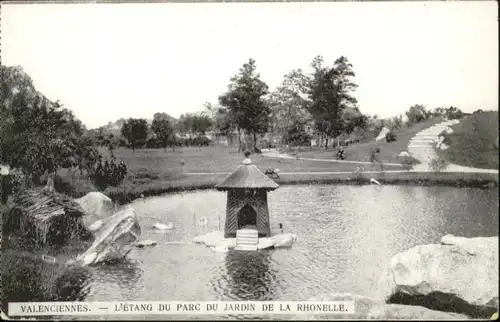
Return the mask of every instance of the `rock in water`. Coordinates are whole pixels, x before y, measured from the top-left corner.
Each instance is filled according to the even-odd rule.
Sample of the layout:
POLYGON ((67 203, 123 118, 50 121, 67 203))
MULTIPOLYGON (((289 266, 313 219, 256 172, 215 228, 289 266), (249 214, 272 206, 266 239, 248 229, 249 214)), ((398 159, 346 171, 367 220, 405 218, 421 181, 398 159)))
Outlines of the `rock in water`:
POLYGON ((141 234, 141 229, 137 219, 136 213, 132 207, 127 207, 106 220, 101 228, 95 232, 95 239, 93 243, 85 253, 79 256, 76 260, 76 264, 85 266, 110 261, 118 260, 123 258, 131 251, 141 234))
MULTIPOLYGON (((499 268, 498 237, 462 238, 447 235, 441 241, 447 245, 425 245, 417 246, 405 252, 395 255, 390 262, 389 266, 380 280, 379 295, 386 300, 393 298, 407 298, 406 302, 423 297, 440 297, 439 301, 423 301, 431 304, 425 306, 430 309, 434 309, 431 305, 439 305, 441 310, 464 313, 468 310, 489 312, 489 309, 483 310, 498 298, 499 278, 499 268)), ((471 316, 476 313, 465 313, 471 316)))
POLYGON ((296 241, 297 237, 295 234, 289 233, 285 233, 277 235, 271 237, 273 245, 276 248, 287 248, 292 246, 295 241, 296 241))
POLYGON ((153 228, 159 230, 170 230, 174 228, 173 223, 170 222, 166 224, 157 223, 153 225, 153 228))
POLYGON ((140 240, 142 241, 138 241, 135 245, 137 246, 135 247, 142 248, 148 246, 153 246, 157 245, 157 242, 153 240, 140 240))

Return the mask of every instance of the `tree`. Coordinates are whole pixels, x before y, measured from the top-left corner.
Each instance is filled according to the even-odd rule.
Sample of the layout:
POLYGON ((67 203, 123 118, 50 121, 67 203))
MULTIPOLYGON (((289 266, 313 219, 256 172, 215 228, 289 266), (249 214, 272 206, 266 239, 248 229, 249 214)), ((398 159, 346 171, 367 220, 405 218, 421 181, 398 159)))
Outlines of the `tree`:
MULTIPOLYGON (((266 133, 269 127, 271 111, 263 96, 268 94, 268 85, 260 79, 260 75, 256 71, 256 65, 254 59, 249 59, 248 63, 245 63, 236 75, 231 78, 231 82, 228 86, 228 91, 219 97, 219 101, 221 105, 227 107, 230 111, 231 120, 234 124, 239 133, 242 130, 254 137, 254 150, 256 150, 257 134, 261 134, 266 133)), ((241 150, 241 140, 239 150, 241 150)))
POLYGON ((448 107, 450 108, 445 109, 445 114, 448 119, 458 119, 462 118, 464 114, 461 110, 456 107, 452 106, 448 107))
POLYGON ((157 139, 165 150, 169 144, 172 146, 172 150, 175 151, 175 137, 174 130, 173 126, 168 119, 168 115, 164 113, 155 113, 151 127, 152 130, 155 134, 157 139))
POLYGON ((406 114, 408 118, 408 124, 414 124, 422 121, 428 118, 429 114, 426 109, 424 105, 420 104, 416 104, 412 106, 411 106, 409 110, 406 113, 406 114))
POLYGON ((281 136, 285 144, 289 144, 289 134, 292 128, 296 129, 300 128, 307 132, 308 123, 312 119, 308 109, 310 102, 307 96, 308 77, 304 74, 302 70, 298 69, 292 71, 285 76, 282 83, 270 96, 268 102, 272 112, 271 123, 272 132, 281 136))
POLYGON ((128 142, 129 146, 133 149, 133 153, 135 154, 135 149, 142 147, 145 143, 147 138, 148 132, 148 122, 144 119, 129 118, 123 125, 121 129, 121 132, 128 142))
POLYGON ((341 129, 340 124, 339 110, 338 108, 340 101, 339 94, 333 80, 334 75, 334 71, 330 68, 323 66, 323 59, 320 55, 313 59, 311 66, 314 70, 314 72, 310 84, 310 89, 309 93, 311 101, 309 108, 309 110, 314 119, 315 128, 318 133, 326 139, 326 149, 328 146, 328 141, 330 137, 340 134, 341 129))
POLYGON ((306 121, 302 122, 298 121, 294 123, 287 129, 287 144, 296 145, 294 146, 310 145, 310 142, 312 138, 310 134, 307 132, 306 127, 306 121))
POLYGON ((179 121, 177 127, 177 131, 183 136, 184 136, 188 133, 192 134, 192 115, 190 114, 184 114, 180 116, 179 121))
POLYGON ((308 109, 313 116, 316 130, 326 139, 326 149, 328 145, 329 138, 339 136, 343 131, 352 130, 352 126, 346 128, 342 118, 343 112, 346 108, 356 108, 357 101, 351 94, 358 86, 351 80, 355 75, 352 69, 352 66, 343 55, 335 61, 333 67, 325 67, 322 56, 318 56, 313 59, 311 66, 314 71, 309 84, 309 95, 311 102, 308 109))
POLYGON ((97 158, 99 154, 92 146, 92 141, 83 136, 85 129, 81 123, 69 110, 65 109, 57 102, 53 103, 41 95, 32 95, 24 88, 11 99, 10 107, 2 103, 1 110, 1 138, 2 152, 0 156, 0 162, 8 164, 12 167, 20 169, 23 173, 30 177, 35 184, 40 184, 42 175, 56 173, 58 169, 64 166, 74 166, 83 165, 87 160, 97 158))
POLYGON ((212 121, 209 116, 203 114, 201 115, 195 115, 191 116, 191 131, 192 133, 196 133, 198 138, 198 145, 201 150, 201 137, 204 137, 206 133, 212 126, 212 121))
POLYGON ((229 135, 234 129, 235 123, 232 118, 231 110, 227 108, 221 107, 219 107, 215 113, 214 122, 215 130, 220 133, 225 135, 229 135))
POLYGON ((368 121, 368 117, 362 114, 357 107, 345 107, 341 112, 341 116, 343 127, 344 132, 349 134, 353 132, 358 128, 364 129, 367 125, 368 121))

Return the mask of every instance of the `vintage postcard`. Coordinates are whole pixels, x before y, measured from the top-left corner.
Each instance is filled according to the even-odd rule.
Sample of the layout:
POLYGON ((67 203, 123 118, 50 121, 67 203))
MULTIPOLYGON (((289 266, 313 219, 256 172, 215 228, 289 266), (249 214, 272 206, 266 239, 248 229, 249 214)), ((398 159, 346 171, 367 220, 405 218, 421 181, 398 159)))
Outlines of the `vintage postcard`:
POLYGON ((1 203, 1 318, 19 320, 214 320, 362 320, 369 319, 444 320, 498 319, 499 274, 498 119, 498 4, 494 1, 357 1, 198 1, 84 1, 11 1, 1 3, 0 127, 1 203))

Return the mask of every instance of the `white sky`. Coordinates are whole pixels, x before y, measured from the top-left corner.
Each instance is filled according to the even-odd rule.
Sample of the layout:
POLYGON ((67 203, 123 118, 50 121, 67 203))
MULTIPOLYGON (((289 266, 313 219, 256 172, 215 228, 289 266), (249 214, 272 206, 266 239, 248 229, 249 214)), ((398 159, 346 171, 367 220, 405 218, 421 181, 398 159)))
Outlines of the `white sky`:
POLYGON ((255 59, 262 79, 273 89, 280 84, 284 74, 295 68, 307 69, 314 56, 321 54, 329 64, 344 54, 354 66, 358 88, 356 95, 362 113, 389 116, 405 112, 412 104, 421 103, 430 108, 454 105, 466 111, 498 109, 498 35, 497 6, 496 1, 454 2, 347 2, 299 3, 97 4, 1 4, 1 56, 3 66, 21 65, 32 78, 37 89, 53 101, 58 99, 89 127, 99 126, 122 117, 152 117, 155 112, 165 112, 175 117, 183 113, 201 110, 205 102, 217 103, 217 97, 224 92, 231 76, 250 58, 255 59))

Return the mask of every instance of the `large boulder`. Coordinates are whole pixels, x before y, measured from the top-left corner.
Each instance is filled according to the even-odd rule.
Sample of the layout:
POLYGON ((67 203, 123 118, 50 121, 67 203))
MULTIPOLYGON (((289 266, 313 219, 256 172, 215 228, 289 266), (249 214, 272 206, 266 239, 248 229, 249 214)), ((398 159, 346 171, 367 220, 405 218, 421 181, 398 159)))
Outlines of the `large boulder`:
POLYGON ((112 200, 107 196, 99 192, 90 192, 83 197, 75 200, 80 206, 84 211, 85 215, 81 219, 83 226, 88 230, 92 232, 99 228, 106 219, 112 216, 115 212, 115 206, 112 200))
POLYGON ((102 226, 95 233, 95 238, 93 244, 88 248, 86 252, 79 256, 75 262, 70 263, 84 266, 97 264, 98 263, 118 260, 123 258, 131 251, 141 235, 141 229, 135 212, 133 208, 129 206, 116 213, 104 222, 102 226))
POLYGON ((478 318, 491 316, 498 308, 494 307, 498 300, 499 274, 498 237, 462 238, 448 235, 442 238, 442 244, 421 245, 396 255, 392 258, 386 271, 380 279, 379 296, 389 302, 406 304, 421 305, 431 309, 461 313, 478 318))

